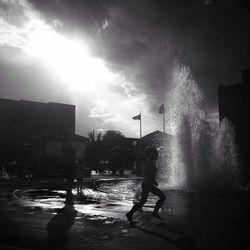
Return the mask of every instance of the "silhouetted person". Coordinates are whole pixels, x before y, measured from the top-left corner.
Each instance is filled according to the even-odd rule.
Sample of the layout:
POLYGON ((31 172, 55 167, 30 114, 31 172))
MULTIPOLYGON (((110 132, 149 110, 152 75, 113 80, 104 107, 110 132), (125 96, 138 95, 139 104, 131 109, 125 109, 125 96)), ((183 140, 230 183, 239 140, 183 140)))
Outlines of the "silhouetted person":
POLYGON ((23 173, 25 178, 32 178, 32 173, 31 169, 32 167, 31 150, 30 146, 26 141, 23 145, 23 173))
POLYGON ((84 163, 83 159, 78 159, 76 166, 76 171, 77 187, 77 195, 81 194, 82 192, 83 186, 84 170, 84 163))
POLYGON ((156 177, 157 172, 156 161, 158 157, 158 152, 156 148, 152 146, 149 146, 145 148, 146 162, 144 172, 144 177, 142 183, 142 194, 140 202, 134 205, 130 211, 126 214, 126 216, 129 222, 133 222, 132 217, 134 213, 138 210, 142 208, 142 206, 146 203, 149 193, 150 192, 151 192, 155 195, 157 195, 160 199, 158 200, 152 213, 152 217, 153 216, 161 220, 164 220, 159 216, 158 212, 160 208, 164 202, 166 198, 165 194, 158 188, 157 189, 158 184, 155 179, 156 177))
POLYGON ((5 170, 4 166, 1 167, 0 180, 9 180, 10 179, 9 175, 5 170))
POLYGON ((67 185, 66 190, 66 199, 65 204, 73 204, 73 199, 72 190, 75 177, 76 165, 76 156, 74 147, 71 142, 71 133, 69 132, 67 132, 64 136, 61 147, 63 161, 64 171, 64 175, 67 182, 66 185, 67 185))

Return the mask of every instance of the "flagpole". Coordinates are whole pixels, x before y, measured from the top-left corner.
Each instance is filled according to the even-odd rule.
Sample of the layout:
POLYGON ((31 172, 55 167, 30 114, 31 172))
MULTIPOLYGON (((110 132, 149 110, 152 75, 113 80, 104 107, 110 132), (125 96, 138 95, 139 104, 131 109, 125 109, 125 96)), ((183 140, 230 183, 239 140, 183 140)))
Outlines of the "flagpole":
POLYGON ((140 120, 140 139, 142 136, 142 123, 141 114, 141 110, 140 113, 137 115, 131 118, 134 120, 140 120))
POLYGON ((140 112, 140 139, 142 136, 142 120, 141 122, 142 118, 141 115, 141 110, 140 112))
POLYGON ((163 116, 163 131, 165 134, 165 111, 164 109, 163 116))
POLYGON ((163 131, 165 134, 165 108, 164 104, 162 104, 159 109, 159 113, 163 115, 163 131))

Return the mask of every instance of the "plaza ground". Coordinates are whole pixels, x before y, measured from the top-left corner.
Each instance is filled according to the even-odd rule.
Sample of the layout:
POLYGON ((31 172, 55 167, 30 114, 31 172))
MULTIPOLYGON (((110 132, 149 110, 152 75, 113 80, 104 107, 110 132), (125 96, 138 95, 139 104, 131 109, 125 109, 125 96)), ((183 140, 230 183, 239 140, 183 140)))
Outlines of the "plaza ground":
POLYGON ((118 177, 97 176, 86 180, 85 185, 92 196, 88 199, 76 199, 73 207, 65 207, 63 202, 64 196, 59 191, 55 192, 52 190, 62 190, 65 184, 61 179, 27 180, 18 180, 0 183, 0 217, 1 224, 0 243, 1 249, 108 249, 245 249, 250 249, 250 195, 245 190, 225 193, 190 193, 186 192, 166 191, 167 198, 165 208, 159 213, 165 220, 161 221, 151 217, 152 206, 150 202, 139 212, 135 213, 135 224, 129 224, 126 219, 125 214, 133 204, 132 200, 117 198, 126 186, 135 182, 139 184, 140 180, 134 176, 118 177), (90 191, 101 185, 103 192, 90 191), (107 188, 115 189, 118 193, 110 194, 107 188), (94 199, 90 199, 96 195, 103 195, 94 199))

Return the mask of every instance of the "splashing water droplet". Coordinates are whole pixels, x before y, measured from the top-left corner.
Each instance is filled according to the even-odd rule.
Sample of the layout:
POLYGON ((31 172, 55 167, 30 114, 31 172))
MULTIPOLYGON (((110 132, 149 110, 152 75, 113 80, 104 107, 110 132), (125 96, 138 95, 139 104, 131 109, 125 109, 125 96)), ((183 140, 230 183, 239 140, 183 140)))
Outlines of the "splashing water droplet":
POLYGON ((188 190, 210 188, 233 188, 238 186, 238 168, 237 151, 234 140, 234 132, 228 121, 224 120, 219 125, 219 118, 213 120, 209 119, 209 114, 206 108, 203 93, 195 81, 192 77, 190 69, 176 63, 173 71, 172 80, 172 89, 168 94, 166 100, 166 123, 173 136, 170 143, 166 143, 159 151, 159 156, 160 168, 159 175, 162 183, 166 188, 173 189, 183 189, 188 190))

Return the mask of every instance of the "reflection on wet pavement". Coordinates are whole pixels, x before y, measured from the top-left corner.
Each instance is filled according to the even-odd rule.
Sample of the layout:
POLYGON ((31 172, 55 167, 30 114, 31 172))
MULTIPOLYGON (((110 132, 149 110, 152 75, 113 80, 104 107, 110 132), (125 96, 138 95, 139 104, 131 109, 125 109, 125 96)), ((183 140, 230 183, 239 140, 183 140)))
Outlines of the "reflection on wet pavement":
MULTIPOLYGON (((124 219, 124 214, 130 209, 134 202, 136 202, 140 199, 141 193, 140 181, 136 180, 127 180, 123 181, 103 182, 97 183, 93 188, 87 187, 84 188, 81 196, 76 196, 76 191, 74 188, 73 193, 75 198, 74 203, 75 209, 79 212, 78 216, 95 215, 98 221, 102 218, 107 223, 112 223, 112 219, 107 218, 124 219)), ((240 197, 234 197, 229 195, 189 193, 180 191, 173 191, 165 190, 167 198, 162 210, 168 216, 187 216, 187 218, 198 220, 207 220, 208 222, 216 218, 216 220, 225 218, 238 219, 240 215, 237 211, 243 211, 244 204, 242 204, 240 197)), ((17 190, 13 193, 16 197, 21 198, 19 202, 23 206, 27 206, 35 208, 55 210, 63 207, 64 205, 66 194, 64 190, 34 189, 24 189, 22 190, 17 190)), ((152 211, 153 208, 157 199, 154 195, 150 194, 147 202, 144 206, 142 211, 147 212, 152 211)))
MULTIPOLYGON (((74 202, 75 208, 79 213, 100 215, 104 212, 108 214, 113 217, 119 217, 123 216, 125 210, 126 212, 133 203, 133 201, 140 198, 140 182, 133 180, 127 180, 129 181, 113 182, 111 183, 103 182, 93 188, 86 187, 80 196, 76 196, 76 191, 74 188, 73 193, 75 198, 74 202), (122 214, 119 216, 117 214, 122 214), (116 216, 113 213, 115 212, 116 216)), ((14 192, 14 196, 21 199, 22 206, 37 207, 44 209, 58 209, 64 206, 66 196, 66 192, 63 190, 37 189, 26 189, 21 190, 17 190, 14 192)), ((109 223, 106 217, 105 222, 109 223)))
MULTIPOLYGON (((164 224, 151 216, 151 212, 157 198, 151 195, 143 208, 143 213, 139 210, 135 215, 135 226, 127 223, 125 214, 140 197, 141 193, 140 181, 132 180, 122 180, 124 181, 100 182, 86 184, 82 196, 76 196, 76 190, 73 190, 74 195, 74 211, 65 209, 65 192, 60 181, 56 188, 30 188, 38 185, 24 186, 14 192, 14 200, 12 195, 13 189, 6 188, 6 192, 1 192, 1 198, 4 202, 1 207, 1 222, 6 230, 0 234, 8 240, 13 237, 19 240, 15 242, 11 241, 11 245, 33 249, 55 249, 62 246, 66 249, 79 249, 79 244, 86 249, 113 249, 114 243, 121 249, 126 245, 134 247, 130 249, 147 249, 149 241, 151 249, 195 249, 195 246, 203 246, 199 249, 240 249, 237 245, 239 241, 248 242, 250 215, 249 217, 250 205, 248 193, 206 193, 165 190, 167 199, 160 213, 164 220, 164 224), (225 248, 225 238, 228 242, 225 248), (160 248, 163 243, 165 248, 160 248)), ((55 184, 51 182, 50 187, 55 184)))

